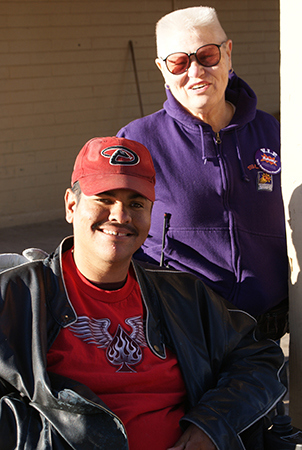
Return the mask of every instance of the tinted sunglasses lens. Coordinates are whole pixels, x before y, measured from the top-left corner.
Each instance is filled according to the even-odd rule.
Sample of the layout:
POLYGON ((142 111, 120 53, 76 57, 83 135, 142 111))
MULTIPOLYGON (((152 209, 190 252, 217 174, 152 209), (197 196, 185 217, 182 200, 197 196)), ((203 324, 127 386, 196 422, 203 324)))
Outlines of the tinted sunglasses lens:
POLYGON ((168 58, 164 61, 166 62, 166 66, 170 73, 175 74, 180 74, 184 73, 187 69, 189 65, 189 56, 184 53, 174 53, 167 57, 168 58))
POLYGON ((202 65, 206 67, 211 67, 216 65, 219 63, 221 55, 220 52, 220 48, 214 45, 207 45, 197 50, 196 55, 198 62, 202 65))

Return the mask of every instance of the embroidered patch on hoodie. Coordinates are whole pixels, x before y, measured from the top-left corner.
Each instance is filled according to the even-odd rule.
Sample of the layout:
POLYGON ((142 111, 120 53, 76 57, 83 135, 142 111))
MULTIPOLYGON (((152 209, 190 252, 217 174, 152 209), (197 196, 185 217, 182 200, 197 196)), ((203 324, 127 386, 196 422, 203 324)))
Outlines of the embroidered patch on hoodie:
POLYGON ((258 166, 265 172, 271 174, 276 174, 280 172, 281 170, 281 162, 278 154, 270 149, 262 148, 258 149, 255 155, 255 159, 258 166))
POLYGON ((257 190, 260 191, 267 191, 272 192, 273 188, 273 176, 270 174, 265 172, 259 171, 257 174, 257 190))

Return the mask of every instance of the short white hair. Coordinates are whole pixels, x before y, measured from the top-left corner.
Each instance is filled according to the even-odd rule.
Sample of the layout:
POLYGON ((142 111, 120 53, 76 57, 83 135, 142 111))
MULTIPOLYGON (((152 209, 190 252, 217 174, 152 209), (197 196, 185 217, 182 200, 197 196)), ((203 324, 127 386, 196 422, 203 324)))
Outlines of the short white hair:
POLYGON ((162 17, 156 24, 156 35, 157 55, 162 57, 166 55, 161 55, 167 37, 175 36, 179 34, 183 34, 185 31, 192 32, 200 31, 206 27, 216 34, 217 33, 218 38, 222 40, 227 40, 227 37, 220 23, 215 9, 207 6, 198 6, 196 7, 192 7, 176 10, 162 17))

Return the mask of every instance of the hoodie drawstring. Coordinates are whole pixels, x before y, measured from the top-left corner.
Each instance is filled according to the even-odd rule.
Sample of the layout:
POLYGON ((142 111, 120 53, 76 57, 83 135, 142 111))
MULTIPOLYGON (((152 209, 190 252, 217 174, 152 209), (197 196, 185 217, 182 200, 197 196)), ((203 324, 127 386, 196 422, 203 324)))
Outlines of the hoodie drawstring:
POLYGON ((235 143, 237 155, 239 162, 241 174, 242 181, 249 182, 250 180, 244 169, 244 167, 242 161, 239 144, 237 133, 237 131, 235 128, 235 134, 234 132, 235 139, 235 143))

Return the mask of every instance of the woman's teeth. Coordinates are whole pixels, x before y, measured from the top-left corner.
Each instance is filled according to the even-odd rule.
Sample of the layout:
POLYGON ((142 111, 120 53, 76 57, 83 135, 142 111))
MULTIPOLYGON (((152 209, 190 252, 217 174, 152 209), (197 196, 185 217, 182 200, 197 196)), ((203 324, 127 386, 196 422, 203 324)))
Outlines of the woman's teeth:
POLYGON ((199 84, 201 85, 196 85, 192 87, 193 90, 202 88, 206 86, 206 84, 199 84))

